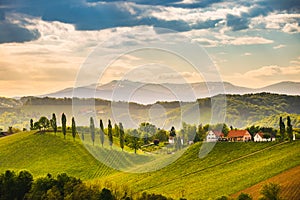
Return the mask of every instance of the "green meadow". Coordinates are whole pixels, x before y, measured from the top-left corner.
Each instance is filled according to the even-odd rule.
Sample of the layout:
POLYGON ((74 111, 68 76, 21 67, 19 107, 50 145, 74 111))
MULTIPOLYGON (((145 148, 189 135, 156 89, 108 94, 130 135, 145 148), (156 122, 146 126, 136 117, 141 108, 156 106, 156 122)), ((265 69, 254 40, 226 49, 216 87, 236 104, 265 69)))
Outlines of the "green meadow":
MULTIPOLYGON (((126 160, 121 163, 138 163, 140 159, 147 162, 144 167, 141 161, 138 166, 146 168, 155 166, 155 162, 151 162, 152 156, 140 152, 136 155, 126 147, 123 153, 117 145, 111 149, 107 144, 102 148, 97 139, 94 147, 86 134, 84 143, 77 137, 74 142, 70 135, 64 140, 61 133, 44 133, 42 134, 31 131, 18 133, 7 137, 0 138, 0 173, 8 169, 18 171, 26 169, 32 173, 36 178, 50 173, 54 175, 65 172, 70 175, 80 178, 88 183, 109 186, 113 185, 129 188, 132 194, 146 191, 151 193, 162 194, 177 199, 184 197, 188 199, 202 199, 215 198, 224 195, 230 195, 283 172, 293 167, 300 165, 300 141, 280 143, 273 142, 265 143, 217 143, 211 152, 206 156, 199 158, 199 151, 202 146, 211 144, 203 143, 197 143, 189 147, 177 160, 163 168, 155 171, 143 173, 131 173, 119 171, 111 168, 103 164, 92 156, 88 149, 97 157, 97 152, 106 151, 117 158, 122 158, 126 160)), ((119 141, 114 138, 116 145, 119 141)))

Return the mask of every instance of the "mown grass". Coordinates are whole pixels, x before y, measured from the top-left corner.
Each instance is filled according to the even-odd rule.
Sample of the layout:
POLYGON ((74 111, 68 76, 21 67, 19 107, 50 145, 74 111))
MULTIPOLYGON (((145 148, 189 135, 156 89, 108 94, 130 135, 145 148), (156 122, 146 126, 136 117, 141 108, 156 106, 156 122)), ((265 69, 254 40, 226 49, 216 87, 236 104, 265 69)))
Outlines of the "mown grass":
POLYGON ((137 174, 117 173, 107 178, 106 180, 116 181, 120 184, 126 184, 131 186, 137 192, 146 191, 156 193, 161 193, 174 198, 179 198, 183 196, 189 199, 202 199, 215 198, 222 195, 226 195, 234 193, 275 175, 300 164, 300 142, 280 144, 268 149, 273 143, 218 143, 213 150, 207 157, 200 159, 197 157, 200 146, 200 144, 193 145, 182 157, 172 164, 165 168, 152 173, 137 174), (265 150, 249 156, 243 157, 251 152, 255 152, 267 148, 265 150))
POLYGON ((96 172, 98 177, 113 173, 114 171, 99 162, 86 150, 78 139, 74 142, 70 136, 65 140, 59 135, 55 135, 52 133, 43 133, 45 134, 30 132, 22 132, 6 137, 0 139, 0 171, 2 172, 8 169, 18 171, 24 169, 28 170, 36 177, 46 175, 48 172, 54 175, 65 172, 85 180, 93 178, 96 172), (103 173, 98 173, 100 171, 103 173))
MULTIPOLYGON (((300 142, 284 143, 217 143, 209 154, 203 158, 199 158, 199 153, 202 143, 198 143, 193 145, 188 148, 179 159, 167 166, 157 171, 144 173, 129 173, 117 171, 106 166, 93 157, 88 151, 87 148, 95 155, 101 156, 105 155, 102 151, 109 152, 108 155, 124 159, 123 163, 133 167, 139 162, 144 167, 154 168, 159 162, 163 162, 166 157, 152 161, 153 155, 149 155, 141 153, 136 155, 132 152, 122 152, 118 146, 114 146, 111 150, 107 142, 104 148, 100 147, 99 139, 98 138, 93 146, 88 135, 85 136, 86 149, 78 137, 75 143, 69 134, 65 141, 61 133, 54 134, 52 133, 38 134, 33 132, 23 132, 0 139, 0 173, 8 169, 18 171, 24 169, 28 170, 36 177, 50 173, 54 175, 64 172, 92 183, 96 183, 102 185, 118 185, 129 189, 134 193, 139 193, 144 191, 166 195, 177 199, 184 196, 189 199, 203 199, 214 198, 223 195, 233 194, 243 189, 276 175, 293 167, 300 165, 300 142), (145 165, 139 160, 142 158, 147 161, 145 165)), ((115 139, 116 145, 119 141, 115 139)))

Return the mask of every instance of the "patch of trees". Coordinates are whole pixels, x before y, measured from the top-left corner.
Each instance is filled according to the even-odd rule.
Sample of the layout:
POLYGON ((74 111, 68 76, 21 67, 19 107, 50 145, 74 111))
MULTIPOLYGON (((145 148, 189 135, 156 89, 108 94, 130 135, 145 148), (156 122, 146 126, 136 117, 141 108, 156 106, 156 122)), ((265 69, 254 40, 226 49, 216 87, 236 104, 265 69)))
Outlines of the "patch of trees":
MULTIPOLYGON (((280 193, 281 193, 281 187, 279 184, 273 183, 268 183, 266 184, 265 184, 261 187, 260 192, 261 196, 260 196, 259 200, 283 200, 280 193)), ((245 193, 241 193, 236 199, 237 200, 251 200, 253 199, 251 195, 245 193)), ((216 199, 217 200, 232 200, 234 199, 226 196, 222 196, 216 199)))
MULTIPOLYGON (((112 191, 106 188, 102 188, 97 185, 88 185, 83 182, 79 179, 74 177, 69 176, 65 173, 59 174, 55 177, 48 173, 45 177, 41 177, 34 180, 32 175, 27 171, 22 171, 17 174, 13 171, 8 170, 0 175, 0 200, 21 200, 25 199, 36 200, 44 199, 71 200, 78 199, 101 200, 113 200, 117 199, 115 193, 118 191, 112 191)), ((134 199, 141 200, 171 200, 171 198, 167 198, 161 195, 143 193, 143 194, 134 199)), ((133 198, 125 192, 122 198, 124 200, 133 200, 133 198)))

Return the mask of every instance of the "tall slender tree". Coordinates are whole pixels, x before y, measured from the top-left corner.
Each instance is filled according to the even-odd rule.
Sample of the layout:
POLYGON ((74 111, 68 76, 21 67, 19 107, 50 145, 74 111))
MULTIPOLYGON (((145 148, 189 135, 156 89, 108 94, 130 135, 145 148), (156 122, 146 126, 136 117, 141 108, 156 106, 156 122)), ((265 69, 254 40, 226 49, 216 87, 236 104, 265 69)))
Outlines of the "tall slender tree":
POLYGON ((30 119, 30 130, 34 130, 34 128, 33 119, 30 119))
POLYGON ((104 140, 104 128, 102 119, 100 119, 100 141, 103 148, 104 140))
POLYGON ((282 117, 280 117, 279 126, 281 138, 281 142, 282 141, 284 140, 285 130, 285 125, 283 121, 282 117))
POLYGON ((75 141, 76 133, 76 125, 74 117, 72 117, 72 136, 74 141, 75 141))
POLYGON ((119 137, 119 128, 117 124, 115 122, 114 129, 114 135, 115 137, 119 137))
POLYGON ((65 140, 66 138, 66 123, 67 121, 66 116, 63 112, 62 114, 62 119, 61 117, 62 125, 62 130, 64 137, 65 140))
POLYGON ((175 126, 172 126, 170 132, 170 136, 172 137, 176 137, 176 131, 174 127, 175 126))
POLYGON ((112 127, 111 122, 112 121, 108 120, 108 132, 109 144, 112 148, 113 140, 112 127))
POLYGON ((119 124, 119 132, 120 146, 123 152, 124 147, 125 139, 123 126, 121 122, 119 124))
POLYGON ((289 115, 287 118, 287 133, 290 141, 294 140, 293 139, 293 130, 290 117, 289 115))
POLYGON ((94 121, 92 117, 90 117, 90 129, 91 139, 93 143, 94 146, 95 136, 95 128, 94 121))
POLYGON ((55 113, 53 113, 52 116, 51 122, 51 126, 55 134, 56 134, 57 130, 57 122, 55 113))

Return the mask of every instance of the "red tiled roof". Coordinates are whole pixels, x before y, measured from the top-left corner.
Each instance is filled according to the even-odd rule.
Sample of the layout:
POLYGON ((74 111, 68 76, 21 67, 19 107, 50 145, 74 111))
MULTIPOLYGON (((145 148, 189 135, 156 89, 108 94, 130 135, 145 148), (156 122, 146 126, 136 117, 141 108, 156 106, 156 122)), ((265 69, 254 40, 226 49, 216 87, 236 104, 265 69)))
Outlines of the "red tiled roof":
POLYGON ((224 137, 224 134, 222 132, 213 130, 212 132, 218 137, 224 137))
POLYGON ((238 137, 242 137, 249 132, 246 130, 230 130, 227 137, 230 138, 238 137))

